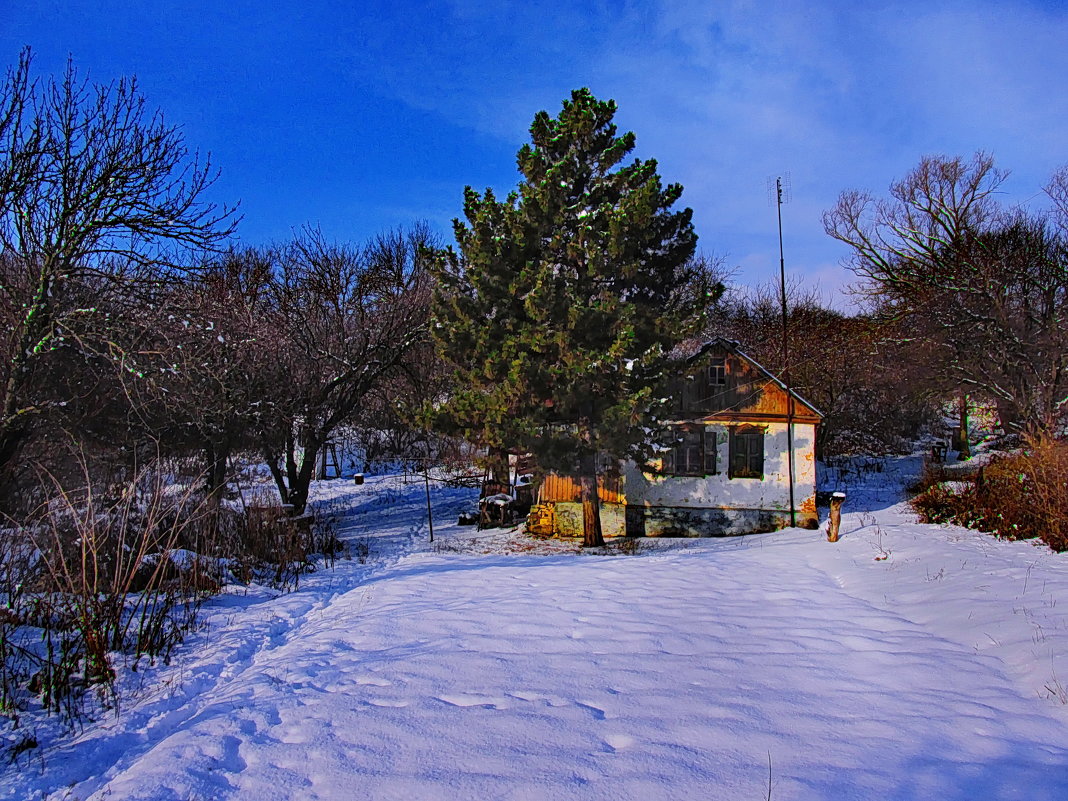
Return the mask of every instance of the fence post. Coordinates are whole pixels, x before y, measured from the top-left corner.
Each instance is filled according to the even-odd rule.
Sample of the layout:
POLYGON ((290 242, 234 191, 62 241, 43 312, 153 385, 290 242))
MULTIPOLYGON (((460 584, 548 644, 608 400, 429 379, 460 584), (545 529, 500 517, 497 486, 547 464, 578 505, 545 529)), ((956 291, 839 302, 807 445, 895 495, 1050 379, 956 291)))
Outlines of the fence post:
POLYGON ((846 497, 845 492, 833 492, 830 503, 829 524, 827 536, 829 542, 837 542, 839 538, 839 533, 841 518, 841 507, 846 497))

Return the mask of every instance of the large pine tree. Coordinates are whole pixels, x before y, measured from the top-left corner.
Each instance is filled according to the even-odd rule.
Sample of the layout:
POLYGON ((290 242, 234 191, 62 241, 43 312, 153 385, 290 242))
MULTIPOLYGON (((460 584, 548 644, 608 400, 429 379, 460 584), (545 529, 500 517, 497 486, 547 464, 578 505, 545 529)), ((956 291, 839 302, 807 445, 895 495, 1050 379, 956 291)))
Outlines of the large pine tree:
POLYGON ((539 111, 530 129, 531 139, 516 156, 522 181, 506 200, 465 189, 465 221, 454 221, 457 248, 444 251, 439 259, 434 332, 441 351, 457 368, 457 389, 437 419, 487 446, 530 452, 541 469, 577 476, 582 490, 585 545, 603 545, 597 493, 598 454, 613 459, 648 457, 656 426, 657 390, 675 365, 670 357, 674 344, 698 331, 705 309, 722 287, 693 288, 703 273, 691 266, 696 242, 689 209, 671 210, 683 191, 679 184, 662 185, 655 160, 623 162, 635 145, 634 133, 616 134, 614 101, 598 101, 586 88, 574 91, 557 118, 539 111))

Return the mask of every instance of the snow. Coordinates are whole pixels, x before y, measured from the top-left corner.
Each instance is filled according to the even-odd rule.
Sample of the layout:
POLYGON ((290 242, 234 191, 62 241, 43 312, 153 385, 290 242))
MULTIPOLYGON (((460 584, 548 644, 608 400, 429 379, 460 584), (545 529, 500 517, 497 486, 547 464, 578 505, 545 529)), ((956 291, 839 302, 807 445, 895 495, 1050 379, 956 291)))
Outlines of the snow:
POLYGON ((1028 542, 1003 542, 961 528, 917 524, 885 472, 848 488, 839 543, 826 543, 824 532, 797 530, 731 539, 643 541, 636 556, 611 546, 593 554, 567 542, 530 540, 516 531, 479 531, 448 524, 475 500, 469 490, 434 488, 436 543, 427 541, 423 487, 392 477, 369 478, 364 486, 323 481, 317 497, 344 510, 343 539, 368 548, 368 562, 350 559, 306 577, 292 594, 233 586, 207 606, 207 626, 184 643, 172 665, 124 675, 126 696, 118 713, 106 713, 74 738, 46 741, 1 774, 0 798, 89 799, 603 799, 766 798, 770 759, 773 799, 1068 799, 1068 558, 1028 542))

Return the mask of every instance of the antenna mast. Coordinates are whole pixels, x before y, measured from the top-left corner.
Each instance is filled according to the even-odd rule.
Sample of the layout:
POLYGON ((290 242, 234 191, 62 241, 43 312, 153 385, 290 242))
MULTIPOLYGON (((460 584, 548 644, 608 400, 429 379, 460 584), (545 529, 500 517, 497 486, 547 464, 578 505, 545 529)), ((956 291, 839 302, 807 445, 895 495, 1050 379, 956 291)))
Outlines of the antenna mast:
POLYGON ((789 329, 782 226, 782 205, 791 199, 791 186, 790 175, 787 171, 784 176, 775 177, 774 185, 769 177, 768 182, 769 195, 774 191, 773 200, 776 206, 777 212, 780 255, 780 285, 783 380, 786 388, 787 402, 787 451, 790 516, 791 527, 796 525, 794 486, 794 463, 793 430, 794 400, 790 376, 789 345, 789 329))

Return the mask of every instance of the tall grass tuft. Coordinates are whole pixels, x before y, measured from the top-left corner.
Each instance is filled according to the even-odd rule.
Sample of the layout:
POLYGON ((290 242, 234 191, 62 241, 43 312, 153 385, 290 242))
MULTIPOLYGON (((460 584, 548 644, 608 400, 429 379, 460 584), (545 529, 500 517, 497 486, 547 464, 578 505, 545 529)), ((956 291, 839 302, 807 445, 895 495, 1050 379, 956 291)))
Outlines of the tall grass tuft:
POLYGON ((247 580, 254 578, 270 583, 282 589, 294 589, 299 583, 299 576, 315 569, 315 557, 321 555, 330 563, 343 548, 337 537, 337 512, 326 505, 310 505, 304 514, 293 517, 290 507, 280 504, 273 489, 263 488, 251 492, 246 500, 244 517, 230 535, 236 539, 229 543, 229 551, 236 556, 241 576, 247 580))
POLYGON ((84 486, 72 491, 47 475, 47 498, 16 525, 14 520, 0 530, 0 591, 5 612, 0 623, 0 706, 13 716, 35 694, 46 710, 75 718, 78 690, 95 686, 104 698, 114 697, 115 659, 166 658, 194 623, 203 598, 221 587, 218 563, 180 546, 193 543, 208 547, 214 531, 212 509, 197 491, 171 483, 171 476, 157 463, 138 471, 126 481, 95 487, 86 469, 84 486))
POLYGON ((37 506, 15 520, 0 521, 0 713, 17 725, 22 712, 37 705, 73 725, 79 718, 89 689, 106 704, 115 703, 117 666, 136 670, 143 659, 168 661, 174 648, 195 625, 203 601, 229 581, 264 581, 286 590, 296 588, 300 575, 315 568, 317 553, 332 559, 342 549, 337 537, 338 509, 310 507, 307 514, 294 517, 272 490, 254 491, 239 506, 204 494, 202 475, 182 475, 174 463, 158 459, 121 479, 99 477, 82 459, 80 476, 42 475, 37 506))

